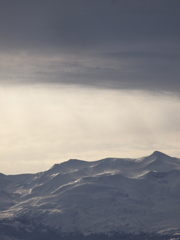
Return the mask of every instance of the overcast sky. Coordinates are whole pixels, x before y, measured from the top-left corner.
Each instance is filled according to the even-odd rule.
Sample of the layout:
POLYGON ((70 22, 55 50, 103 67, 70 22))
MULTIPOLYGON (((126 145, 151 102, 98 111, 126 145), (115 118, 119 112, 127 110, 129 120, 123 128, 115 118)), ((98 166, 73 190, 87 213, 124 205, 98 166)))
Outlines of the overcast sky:
POLYGON ((140 157, 151 154, 153 150, 159 150, 176 157, 180 157, 180 26, 180 0, 174 0, 80 0, 1 0, 0 15, 0 135, 0 159, 1 167, 0 172, 7 173, 36 172, 45 170, 54 164, 73 158, 77 158, 91 161, 106 157, 140 157))

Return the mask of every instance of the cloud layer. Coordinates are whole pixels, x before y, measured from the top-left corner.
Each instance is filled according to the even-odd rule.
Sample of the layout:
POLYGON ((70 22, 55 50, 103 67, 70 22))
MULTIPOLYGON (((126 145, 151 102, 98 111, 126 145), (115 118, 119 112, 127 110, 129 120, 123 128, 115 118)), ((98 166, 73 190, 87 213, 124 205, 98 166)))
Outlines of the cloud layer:
POLYGON ((1 0, 0 19, 0 33, 1 69, 0 81, 8 83, 18 82, 23 83, 33 83, 37 82, 75 84, 98 87, 126 89, 139 89, 163 91, 180 91, 179 75, 180 75, 179 65, 180 57, 179 45, 180 39, 180 15, 179 17, 180 4, 178 0, 171 0, 147 1, 137 0, 136 2, 131 0, 127 1, 94 0, 90 1, 79 0, 75 1, 69 0, 65 1, 59 0, 28 1, 17 0, 16 2, 11 0, 1 0), (18 57, 18 61, 14 59, 18 57))

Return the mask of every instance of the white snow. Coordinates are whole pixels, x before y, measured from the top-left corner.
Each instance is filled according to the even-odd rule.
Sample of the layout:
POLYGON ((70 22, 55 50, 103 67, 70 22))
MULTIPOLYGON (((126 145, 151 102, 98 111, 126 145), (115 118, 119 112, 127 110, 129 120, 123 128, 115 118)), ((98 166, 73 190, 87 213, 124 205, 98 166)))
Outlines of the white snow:
MULTIPOLYGON (((41 224, 57 229, 61 228, 64 231, 73 231, 73 229, 78 229, 84 233, 116 230, 129 232, 148 231, 165 231, 169 229, 176 232, 180 227, 180 159, 170 157, 157 151, 149 156, 137 159, 109 158, 89 163, 84 161, 73 160, 57 165, 43 173, 35 175, 11 176, 4 186, 3 190, 7 195, 0 195, 0 202, 2 209, 0 216, 1 220, 8 218, 20 217, 25 215, 29 218, 38 218, 41 224)), ((2 182, 5 177, 9 176, 1 175, 2 182)))

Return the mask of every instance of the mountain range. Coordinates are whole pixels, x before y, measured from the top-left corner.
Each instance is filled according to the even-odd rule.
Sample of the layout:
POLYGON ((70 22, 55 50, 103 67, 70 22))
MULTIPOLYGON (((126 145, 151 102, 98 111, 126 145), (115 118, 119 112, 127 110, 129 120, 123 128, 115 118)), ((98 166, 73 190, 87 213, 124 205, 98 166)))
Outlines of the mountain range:
POLYGON ((55 165, 47 171, 34 174, 28 174, 10 175, 0 174, 0 239, 5 240, 30 239, 64 239, 63 236, 67 239, 79 239, 90 236, 99 235, 91 239, 100 239, 101 234, 113 239, 121 239, 119 235, 124 235, 124 240, 126 235, 135 236, 146 234, 146 239, 155 239, 155 234, 158 239, 180 239, 180 159, 155 151, 149 156, 136 159, 126 158, 108 158, 91 162, 74 159, 55 165))

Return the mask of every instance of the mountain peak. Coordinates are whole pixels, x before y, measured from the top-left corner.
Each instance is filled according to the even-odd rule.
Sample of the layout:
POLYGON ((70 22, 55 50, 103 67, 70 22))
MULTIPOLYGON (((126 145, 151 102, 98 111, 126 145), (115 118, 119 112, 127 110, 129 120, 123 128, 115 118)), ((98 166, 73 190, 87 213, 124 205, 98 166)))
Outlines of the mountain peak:
POLYGON ((87 165, 89 163, 87 161, 76 159, 69 159, 69 160, 61 164, 65 165, 63 166, 74 167, 79 167, 87 165))
POLYGON ((164 156, 168 157, 166 156, 170 157, 168 155, 156 150, 157 151, 154 151, 151 155, 151 156, 162 157, 166 157, 164 156))
POLYGON ((70 159, 66 162, 83 162, 83 160, 75 159, 70 159))

